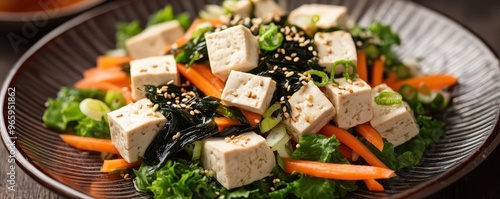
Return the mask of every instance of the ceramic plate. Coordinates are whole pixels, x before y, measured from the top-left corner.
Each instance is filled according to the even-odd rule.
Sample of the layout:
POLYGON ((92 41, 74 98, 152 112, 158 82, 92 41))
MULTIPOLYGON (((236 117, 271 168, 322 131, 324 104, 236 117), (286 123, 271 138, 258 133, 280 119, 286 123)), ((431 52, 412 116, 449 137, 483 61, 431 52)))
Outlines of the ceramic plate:
MULTIPOLYGON (((15 140, 17 164, 35 179, 52 190, 71 198, 91 197, 100 198, 129 198, 150 196, 136 192, 131 181, 124 179, 118 175, 109 175, 98 172, 101 165, 99 155, 84 153, 68 146, 59 139, 58 134, 45 128, 41 120, 46 99, 55 96, 60 87, 71 85, 82 77, 82 71, 95 65, 95 57, 114 47, 115 23, 120 22, 127 22, 138 18, 143 24, 150 13, 163 8, 165 4, 171 4, 176 12, 187 11, 194 15, 206 4, 215 2, 192 0, 150 0, 148 1, 119 1, 84 14, 66 23, 44 37, 25 54, 15 66, 4 84, 1 100, 3 117, 1 117, 2 135, 5 146, 15 140), (13 112, 9 112, 9 98, 15 109, 15 131, 9 131, 9 122, 13 112)), ((363 25, 367 25, 372 19, 391 24, 393 29, 402 36, 403 45, 395 50, 402 59, 411 58, 422 58, 421 69, 424 73, 450 73, 458 77, 459 85, 454 89, 452 105, 445 113, 446 123, 446 134, 440 142, 428 148, 420 165, 399 172, 399 178, 385 183, 385 193, 371 193, 362 186, 348 197, 364 198, 375 197, 393 197, 397 198, 424 197, 450 184, 473 169, 493 150, 500 140, 499 132, 500 98, 500 69, 498 59, 483 42, 467 30, 451 20, 412 2, 387 0, 316 0, 317 3, 342 4, 350 8, 350 16, 363 25)), ((308 1, 291 0, 279 3, 289 11, 308 1)))

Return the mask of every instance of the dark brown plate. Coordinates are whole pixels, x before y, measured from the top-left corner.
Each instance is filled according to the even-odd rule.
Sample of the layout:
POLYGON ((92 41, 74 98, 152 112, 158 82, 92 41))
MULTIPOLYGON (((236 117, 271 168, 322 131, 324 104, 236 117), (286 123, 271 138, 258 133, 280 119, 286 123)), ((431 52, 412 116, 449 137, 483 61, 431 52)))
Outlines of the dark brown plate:
MULTIPOLYGON (((188 0, 177 1, 171 0, 150 0, 148 1, 120 1, 85 14, 59 27, 42 39, 23 56, 11 72, 4 85, 1 100, 3 117, 1 117, 2 138, 6 147, 11 141, 15 141, 16 149, 11 152, 16 154, 16 163, 40 183, 61 194, 73 198, 89 197, 102 198, 118 198, 147 197, 147 195, 136 192, 131 181, 123 179, 118 175, 101 174, 99 170, 101 163, 98 155, 84 153, 68 146, 59 139, 58 134, 45 128, 41 120, 46 99, 55 96, 60 87, 71 85, 82 77, 82 71, 95 65, 95 57, 114 47, 115 23, 122 21, 130 21, 138 18, 143 24, 149 14, 161 8, 166 4, 171 4, 176 12, 186 11, 194 14, 206 4, 215 2, 188 0), (9 96, 15 94, 15 120, 13 135, 9 135, 9 115, 9 96)), ((399 178, 385 183, 385 193, 372 193, 362 187, 348 197, 392 197, 401 198, 426 196, 450 184, 476 167, 499 144, 500 86, 500 69, 498 59, 487 46, 471 33, 451 20, 411 2, 386 0, 361 0, 327 1, 314 1, 314 2, 340 4, 348 6, 352 17, 364 26, 374 19, 390 24, 402 37, 403 45, 395 50, 401 58, 423 58, 422 71, 426 73, 449 72, 459 78, 459 83, 453 94, 453 104, 445 114, 447 124, 445 137, 437 144, 431 146, 426 152, 420 165, 399 172, 399 178)), ((307 2, 295 0, 279 2, 289 10, 307 2)))

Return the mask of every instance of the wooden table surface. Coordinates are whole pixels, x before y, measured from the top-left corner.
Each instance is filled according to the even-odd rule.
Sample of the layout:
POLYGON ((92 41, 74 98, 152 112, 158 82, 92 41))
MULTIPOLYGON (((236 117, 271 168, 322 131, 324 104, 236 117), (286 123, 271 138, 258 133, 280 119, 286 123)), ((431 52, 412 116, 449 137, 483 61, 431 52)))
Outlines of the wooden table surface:
MULTIPOLYGON (((494 0, 478 0, 474 1, 464 0, 446 1, 448 0, 414 0, 417 2, 450 16, 470 28, 487 42, 496 52, 500 52, 500 11, 500 1, 494 0)), ((500 147, 497 147, 488 158, 474 170, 446 188, 428 198, 500 198, 500 184, 497 180, 500 176, 500 147)), ((17 187, 15 192, 8 191, 7 186, 7 174, 3 171, 8 171, 7 153, 3 145, 0 149, 0 198, 63 198, 35 181, 20 169, 16 168, 16 183, 17 187)), ((19 51, 16 53, 6 36, 10 32, 2 31, 2 27, 0 27, 0 82, 3 82, 9 70, 18 58, 32 45, 52 28, 47 26, 44 30, 39 30, 35 37, 29 39, 28 43, 19 45, 19 51)))

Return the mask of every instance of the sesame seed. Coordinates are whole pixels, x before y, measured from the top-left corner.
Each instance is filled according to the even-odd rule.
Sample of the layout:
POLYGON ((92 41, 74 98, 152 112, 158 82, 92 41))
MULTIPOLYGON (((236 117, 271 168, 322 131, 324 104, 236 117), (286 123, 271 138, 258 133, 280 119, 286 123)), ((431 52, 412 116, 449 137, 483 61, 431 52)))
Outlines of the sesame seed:
POLYGON ((292 58, 297 56, 297 53, 293 53, 290 55, 292 58))
POLYGON ((286 74, 286 77, 290 77, 294 75, 294 72, 290 72, 286 74))
POLYGON ((228 143, 232 140, 228 137, 225 137, 225 142, 228 143))
POLYGON ((272 191, 275 191, 275 188, 274 187, 270 187, 271 192, 272 191))
POLYGON ((254 99, 258 96, 254 93, 254 94, 251 95, 251 98, 254 99))
POLYGON ((296 104, 295 107, 297 110, 301 110, 301 109, 300 105, 296 104))
POLYGON ((283 67, 282 69, 283 71, 287 71, 287 67, 283 67))
POLYGON ((308 49, 309 51, 313 51, 313 47, 311 46, 309 46, 308 49))
POLYGON ((190 115, 195 115, 195 112, 191 110, 190 113, 190 115))
POLYGON ((293 33, 297 33, 297 30, 295 26, 293 26, 292 25, 291 30, 293 33))
POLYGON ((231 92, 231 96, 232 95, 235 97, 239 96, 237 95, 239 94, 235 92, 231 92))
POLYGON ((172 98, 175 98, 176 96, 175 92, 174 94, 173 92, 171 95, 172 98))
POLYGON ((327 50, 328 55, 329 54, 333 54, 331 53, 333 52, 331 47, 330 46, 327 50))
POLYGON ((123 115, 124 114, 120 114, 115 117, 119 118, 123 116, 123 115))
POLYGON ((154 114, 151 112, 149 112, 145 115, 148 116, 152 116, 154 114))
POLYGON ((124 179, 129 179, 129 174, 127 172, 124 176, 124 179))
POLYGON ((247 93, 247 97, 250 98, 252 97, 252 91, 250 91, 247 93))
POLYGON ((278 66, 276 64, 273 68, 273 70, 277 70, 278 68, 278 66))
POLYGON ((288 112, 285 112, 284 114, 285 118, 288 118, 286 119, 290 118, 290 116, 288 112))
POLYGON ((313 96, 311 94, 307 94, 306 99, 307 101, 312 102, 313 100, 313 96))
POLYGON ((349 89, 349 93, 353 93, 355 92, 351 89, 349 89))
POLYGON ((300 148, 300 144, 296 144, 296 148, 300 148))
POLYGON ((293 60, 294 62, 298 62, 299 61, 299 57, 295 57, 293 60))
POLYGON ((184 98, 180 101, 184 102, 188 101, 188 98, 184 98))
POLYGON ((304 37, 300 37, 298 40, 299 43, 303 43, 305 40, 305 38, 304 37))
POLYGON ((308 102, 307 105, 308 107, 312 107, 314 105, 312 103, 308 102))
POLYGON ((286 41, 292 41, 294 39, 289 35, 286 36, 286 41))
POLYGON ((285 56, 285 59, 289 61, 293 59, 289 56, 285 56))
POLYGON ((167 84, 168 85, 175 83, 174 82, 174 80, 170 80, 167 84))
POLYGON ((262 87, 264 83, 263 80, 264 79, 259 79, 259 86, 261 86, 262 87))
POLYGON ((139 72, 147 72, 147 69, 143 68, 142 69, 141 68, 139 72))
POLYGON ((257 119, 254 119, 255 124, 256 123, 259 123, 261 121, 257 119))
POLYGON ((315 51, 314 51, 311 53, 315 56, 317 56, 317 52, 315 51))
POLYGON ((194 111, 196 114, 200 114, 201 112, 199 110, 195 109, 194 111))
POLYGON ((287 107, 285 106, 284 105, 282 109, 284 113, 285 112, 287 111, 287 107))
POLYGON ((274 55, 275 58, 278 58, 279 56, 278 52, 277 54, 276 52, 274 55))

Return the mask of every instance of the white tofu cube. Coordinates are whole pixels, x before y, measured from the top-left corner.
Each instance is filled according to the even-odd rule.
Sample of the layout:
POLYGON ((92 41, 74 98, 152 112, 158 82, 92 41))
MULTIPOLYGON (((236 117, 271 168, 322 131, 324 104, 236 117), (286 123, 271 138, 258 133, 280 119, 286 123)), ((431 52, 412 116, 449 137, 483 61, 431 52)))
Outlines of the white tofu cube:
POLYGON ((252 35, 249 29, 241 25, 239 25, 217 32, 205 34, 207 49, 211 67, 212 73, 224 81, 226 81, 231 71, 234 70, 245 72, 249 71, 257 66, 259 57, 258 53, 260 48, 256 37, 252 35))
POLYGON ((229 105, 235 106, 252 112, 257 113, 262 115, 269 106, 274 92, 276 89, 276 82, 268 77, 264 77, 255 75, 248 73, 236 71, 232 71, 229 76, 227 80, 226 85, 221 96, 222 100, 229 105))
POLYGON ((364 81, 358 77, 355 77, 350 83, 343 78, 336 78, 335 80, 339 85, 331 83, 324 87, 324 92, 335 108, 337 114, 332 118, 339 127, 344 129, 348 129, 357 125, 370 121, 373 117, 372 106, 371 87, 364 81))
MULTIPOLYGON (((347 32, 343 31, 334 31, 336 32, 316 33, 314 37, 314 42, 317 48, 318 52, 318 61, 319 65, 325 67, 325 71, 329 73, 331 72, 332 64, 339 60, 347 60, 352 61, 354 65, 357 65, 357 53, 355 45, 351 35, 347 32)), ((343 73, 345 69, 345 65, 340 65, 335 68, 334 74, 339 74, 343 73)), ((352 68, 349 68, 350 73, 352 72, 352 68)))
POLYGON ((284 14, 285 13, 281 7, 273 0, 253 0, 254 6, 254 13, 255 17, 261 18, 265 21, 269 21, 273 19, 274 16, 280 16, 284 14))
POLYGON ((269 176, 276 163, 274 154, 263 137, 253 132, 248 132, 239 135, 233 138, 225 137, 227 138, 209 138, 204 140, 201 158, 201 162, 205 170, 213 171, 218 182, 228 189, 232 189, 246 185, 263 178, 269 176))
POLYGON ((175 59, 173 55, 166 55, 164 56, 158 56, 145 58, 131 61, 130 66, 131 82, 132 98, 136 101, 145 97, 147 93, 143 92, 145 85, 165 85, 171 81, 175 84, 179 84, 180 80, 179 73, 178 75, 175 59))
POLYGON ((110 130, 112 143, 118 150, 121 156, 129 163, 138 161, 139 157, 143 157, 145 151, 156 135, 159 131, 163 127, 167 120, 159 111, 153 111, 153 103, 148 99, 143 99, 133 103, 132 103, 107 114, 110 130))
POLYGON ((299 7, 291 11, 288 17, 289 23, 296 25, 307 31, 313 29, 312 19, 315 15, 319 17, 319 20, 315 23, 316 27, 323 29, 327 29, 335 27, 346 27, 346 24, 348 17, 347 13, 348 11, 347 7, 341 6, 321 4, 304 4, 299 7))
POLYGON ((291 118, 285 121, 285 125, 289 133, 291 133, 293 139, 298 142, 303 135, 311 133, 316 133, 333 118, 336 112, 332 104, 328 99, 315 84, 311 81, 309 83, 301 87, 297 92, 293 94, 289 100, 290 105, 292 109, 292 114, 291 118))
POLYGON ((386 105, 380 105, 375 102, 374 99, 380 92, 385 91, 391 91, 393 90, 386 85, 382 84, 377 86, 372 89, 372 103, 374 116, 370 123, 380 134, 395 146, 398 146, 409 140, 415 136, 419 133, 419 127, 414 117, 413 112, 409 106, 406 102, 400 104, 386 105))
POLYGON ((126 46, 130 56, 134 59, 138 59, 147 57, 152 56, 156 56, 161 55, 163 51, 167 46, 172 44, 178 39, 184 35, 184 31, 177 20, 170 21, 154 25, 149 27, 139 34, 127 40, 126 41, 126 46))

